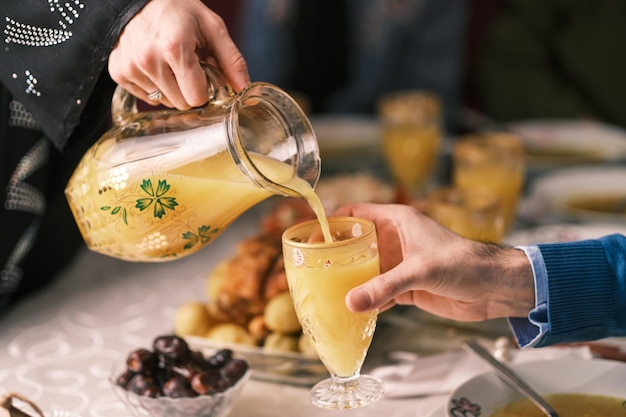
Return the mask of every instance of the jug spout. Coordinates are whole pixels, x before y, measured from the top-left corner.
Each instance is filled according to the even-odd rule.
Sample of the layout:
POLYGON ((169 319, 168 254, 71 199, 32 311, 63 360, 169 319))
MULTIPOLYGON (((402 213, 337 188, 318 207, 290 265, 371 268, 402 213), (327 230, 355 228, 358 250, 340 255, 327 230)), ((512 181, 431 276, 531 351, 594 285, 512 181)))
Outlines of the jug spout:
POLYGON ((230 110, 227 120, 229 147, 233 160, 238 167, 249 179, 260 187, 269 190, 274 194, 295 197, 302 197, 300 182, 305 180, 311 188, 315 188, 321 172, 321 163, 318 144, 310 121, 294 100, 284 92, 271 84, 257 82, 246 86, 230 110), (282 169, 277 170, 275 165, 267 166, 253 156, 263 156, 282 163, 282 169))

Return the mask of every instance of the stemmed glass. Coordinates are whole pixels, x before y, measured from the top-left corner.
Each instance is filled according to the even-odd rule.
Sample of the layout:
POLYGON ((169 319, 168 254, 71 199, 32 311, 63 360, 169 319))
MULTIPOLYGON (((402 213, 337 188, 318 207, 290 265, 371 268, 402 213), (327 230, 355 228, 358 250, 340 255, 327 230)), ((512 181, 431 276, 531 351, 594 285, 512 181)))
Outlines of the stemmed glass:
POLYGON ((378 111, 381 127, 382 150, 392 176, 404 198, 412 199, 421 197, 427 189, 436 167, 443 140, 443 132, 441 116, 441 104, 438 96, 430 92, 415 90, 390 93, 382 97, 379 102, 378 111))
POLYGON ((524 182, 525 168, 523 145, 519 137, 510 133, 493 131, 463 136, 456 141, 453 147, 453 181, 456 186, 462 188, 484 187, 490 189, 500 197, 501 203, 501 208, 504 218, 504 233, 510 231, 514 222, 524 182))
POLYGON ((345 303, 345 296, 349 290, 379 274, 379 260, 375 227, 372 221, 350 217, 335 217, 328 219, 333 241, 324 243, 319 221, 315 220, 298 224, 286 230, 282 237, 284 260, 288 283, 298 317, 304 333, 315 347, 321 359, 331 376, 315 385, 311 392, 311 401, 318 407, 330 409, 350 409, 365 406, 380 399, 384 391, 382 381, 375 377, 359 374, 374 334, 378 312, 355 313, 349 310, 345 303))

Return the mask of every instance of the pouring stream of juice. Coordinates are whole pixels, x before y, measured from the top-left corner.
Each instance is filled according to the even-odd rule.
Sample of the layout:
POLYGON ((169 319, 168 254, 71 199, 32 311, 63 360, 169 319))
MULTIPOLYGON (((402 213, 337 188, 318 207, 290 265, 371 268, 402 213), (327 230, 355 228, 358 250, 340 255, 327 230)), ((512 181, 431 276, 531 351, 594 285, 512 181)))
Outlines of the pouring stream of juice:
POLYGON ((320 224, 325 243, 332 243, 333 241, 328 222, 323 205, 319 197, 315 192, 312 186, 305 180, 297 176, 291 174, 291 167, 275 160, 254 155, 252 159, 260 170, 262 172, 275 183, 279 183, 285 187, 295 191, 305 199, 312 209, 316 216, 320 224))
POLYGON ((292 167, 284 163, 258 155, 252 155, 252 159, 259 169, 259 171, 264 173, 270 180, 294 191, 304 198, 310 206, 315 214, 320 224, 325 243, 332 243, 333 241, 328 222, 323 205, 320 199, 309 182, 297 176, 292 174, 292 167))
POLYGON ((324 237, 325 243, 332 243, 333 241, 325 211, 321 201, 309 183, 298 177, 293 177, 283 185, 298 192, 308 202, 318 219, 324 237))

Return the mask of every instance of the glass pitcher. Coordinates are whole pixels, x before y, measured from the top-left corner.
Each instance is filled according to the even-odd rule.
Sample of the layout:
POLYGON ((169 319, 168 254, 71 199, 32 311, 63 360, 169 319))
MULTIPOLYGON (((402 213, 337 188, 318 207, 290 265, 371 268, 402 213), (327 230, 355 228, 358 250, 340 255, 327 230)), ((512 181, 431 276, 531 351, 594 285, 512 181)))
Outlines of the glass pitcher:
POLYGON ((236 95, 215 68, 205 64, 211 98, 206 106, 185 111, 165 110, 138 112, 135 98, 118 86, 112 101, 113 126, 83 156, 66 187, 65 193, 76 222, 87 245, 91 250, 110 256, 131 261, 168 261, 189 255, 210 243, 247 209, 273 195, 301 197, 303 188, 314 188, 320 176, 320 161, 318 144, 308 118, 292 98, 275 86, 260 82, 251 83, 236 95))

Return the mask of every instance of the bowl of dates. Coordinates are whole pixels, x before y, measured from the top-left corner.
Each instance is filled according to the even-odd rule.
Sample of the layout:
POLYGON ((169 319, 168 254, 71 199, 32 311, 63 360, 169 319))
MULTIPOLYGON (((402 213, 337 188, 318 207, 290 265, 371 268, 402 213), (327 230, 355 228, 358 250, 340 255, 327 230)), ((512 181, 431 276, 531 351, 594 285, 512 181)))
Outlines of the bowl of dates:
POLYGON ((206 355, 191 349, 185 340, 175 335, 163 335, 155 338, 150 348, 139 348, 130 352, 122 363, 116 366, 111 379, 113 390, 135 416, 164 417, 224 417, 229 414, 250 375, 250 368, 246 361, 233 355, 233 351, 229 349, 221 349, 206 355))

